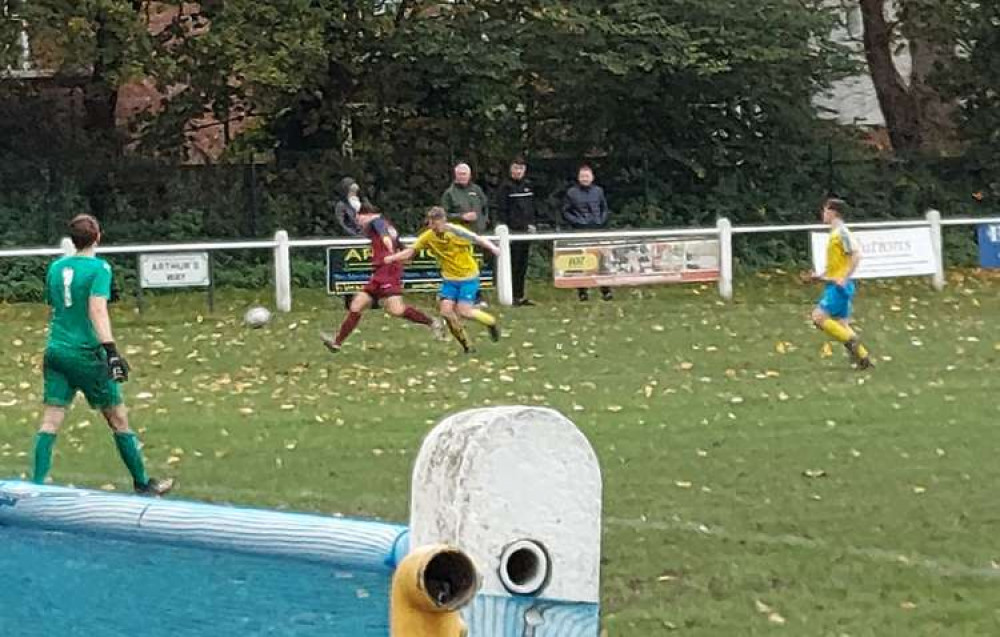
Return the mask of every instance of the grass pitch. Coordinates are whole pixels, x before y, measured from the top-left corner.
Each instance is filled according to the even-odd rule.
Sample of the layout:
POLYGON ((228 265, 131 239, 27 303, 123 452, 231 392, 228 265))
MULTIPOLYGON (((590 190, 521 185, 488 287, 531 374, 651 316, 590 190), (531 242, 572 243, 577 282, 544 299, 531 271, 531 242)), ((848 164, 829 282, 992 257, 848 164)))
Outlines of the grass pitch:
MULTIPOLYGON (((216 314, 207 316, 200 295, 159 296, 141 317, 124 305, 113 309, 118 340, 135 370, 126 390, 134 425, 143 433, 151 474, 178 476, 180 497, 406 520, 411 465, 422 437, 442 415, 467 407, 511 403, 550 405, 576 420, 596 448, 605 474, 604 621, 608 635, 647 637, 651 635, 1000 635, 999 427, 1000 281, 976 274, 953 275, 944 293, 933 293, 924 281, 864 283, 857 302, 859 325, 878 362, 874 373, 853 372, 839 347, 826 356, 825 341, 805 320, 819 290, 786 276, 760 277, 738 290, 736 303, 722 304, 711 287, 620 290, 615 302, 579 304, 572 293, 538 289, 540 307, 503 310, 505 339, 494 345, 475 327, 480 354, 473 359, 403 323, 369 313, 340 356, 331 356, 318 344, 317 331, 340 323, 341 306, 316 293, 297 292, 296 310, 261 330, 246 330, 239 321, 252 296, 223 295, 216 314)), ((17 476, 29 471, 31 441, 39 410, 45 310, 40 306, 0 306, 4 355, 0 361, 0 475, 17 476)), ((128 483, 101 420, 79 400, 57 444, 53 477, 59 482, 126 490, 128 483)), ((429 307, 430 297, 413 296, 418 306, 429 307)))

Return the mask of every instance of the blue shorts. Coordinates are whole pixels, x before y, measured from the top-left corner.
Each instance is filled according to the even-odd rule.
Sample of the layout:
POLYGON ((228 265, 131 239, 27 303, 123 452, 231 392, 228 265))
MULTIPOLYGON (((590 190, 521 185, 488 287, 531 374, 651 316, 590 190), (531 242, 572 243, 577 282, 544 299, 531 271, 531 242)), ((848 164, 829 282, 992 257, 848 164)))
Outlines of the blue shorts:
POLYGON ((442 282, 439 294, 440 300, 448 300, 463 304, 473 304, 476 302, 480 284, 479 277, 465 280, 452 280, 446 279, 442 282))
POLYGON ((854 281, 849 281, 843 288, 831 282, 827 283, 822 296, 817 305, 818 308, 833 318, 838 319, 846 319, 851 316, 853 308, 853 299, 856 291, 856 287, 854 281))

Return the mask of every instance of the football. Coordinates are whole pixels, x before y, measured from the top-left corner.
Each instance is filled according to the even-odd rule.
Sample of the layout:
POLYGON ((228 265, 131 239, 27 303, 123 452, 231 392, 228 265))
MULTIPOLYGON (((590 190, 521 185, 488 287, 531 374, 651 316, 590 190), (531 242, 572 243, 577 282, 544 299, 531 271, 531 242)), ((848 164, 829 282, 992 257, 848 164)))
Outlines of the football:
POLYGON ((248 309, 244 316, 244 323, 251 328, 260 328, 267 324, 271 318, 271 313, 267 308, 258 306, 248 309))

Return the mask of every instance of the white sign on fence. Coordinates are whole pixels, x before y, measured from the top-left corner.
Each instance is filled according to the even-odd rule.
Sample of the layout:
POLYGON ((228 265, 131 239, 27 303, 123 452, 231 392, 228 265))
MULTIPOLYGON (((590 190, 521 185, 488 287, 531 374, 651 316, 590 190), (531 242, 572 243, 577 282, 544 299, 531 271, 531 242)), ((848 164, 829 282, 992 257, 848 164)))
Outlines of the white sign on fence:
MULTIPOLYGON (((937 271, 932 242, 931 228, 917 227, 919 228, 906 228, 852 231, 852 235, 861 246, 862 260, 853 278, 863 279, 920 276, 932 275, 937 271)), ((825 270, 828 233, 814 231, 811 235, 811 243, 814 272, 821 275, 825 270)))
POLYGON ((191 252, 189 253, 167 253, 145 254, 140 255, 139 260, 140 280, 142 288, 203 287, 211 286, 211 278, 209 256, 208 252, 191 252))

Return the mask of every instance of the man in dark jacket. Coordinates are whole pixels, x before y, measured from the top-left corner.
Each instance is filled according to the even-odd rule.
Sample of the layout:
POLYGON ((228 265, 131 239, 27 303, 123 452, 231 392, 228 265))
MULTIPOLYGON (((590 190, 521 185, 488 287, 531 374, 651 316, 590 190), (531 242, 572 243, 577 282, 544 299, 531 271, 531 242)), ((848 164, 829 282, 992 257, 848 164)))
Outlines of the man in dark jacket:
MULTIPOLYGON (((443 194, 441 200, 441 207, 445 209, 448 221, 462 226, 477 234, 485 234, 489 221, 489 203, 483 189, 472 181, 472 169, 467 163, 460 163, 453 169, 454 181, 443 194)), ((481 290, 477 292, 476 303, 481 308, 487 306, 481 290)), ((490 254, 485 256, 486 260, 495 271, 495 264, 490 254)))
MULTIPOLYGON (((363 237, 363 229, 358 219, 358 215, 363 205, 370 205, 369 201, 361 196, 359 184, 352 177, 344 177, 339 183, 336 190, 337 198, 334 208, 335 219, 346 237, 363 237)), ((355 295, 348 294, 344 298, 345 309, 349 309, 355 295)), ((374 307, 378 307, 378 300, 376 298, 374 307)))
MULTIPOLYGON (((499 221, 509 227, 513 232, 522 233, 527 232, 532 233, 536 232, 537 215, 533 187, 526 177, 526 162, 521 158, 515 158, 510 165, 510 179, 503 183, 497 193, 498 215, 499 221)), ((533 302, 526 298, 525 289, 525 281, 530 252, 531 242, 527 241, 512 242, 510 248, 514 306, 534 306, 533 302)))
MULTIPOLYGON (((564 198, 562 213, 562 220, 573 229, 589 230, 593 231, 605 227, 608 222, 610 213, 603 189, 594 183, 594 174, 590 166, 582 165, 578 172, 577 184, 569 188, 564 198)), ((610 287, 601 287, 602 298, 606 301, 612 300, 613 296, 610 287)), ((577 293, 581 302, 589 300, 588 289, 580 288, 577 293)))
POLYGON ((345 236, 362 236, 362 229, 357 217, 362 205, 369 202, 360 195, 360 187, 352 177, 345 177, 339 183, 337 189, 337 200, 334 207, 335 217, 345 236))
POLYGON ((480 235, 487 229, 489 217, 488 201, 482 188, 472 182, 472 172, 469 164, 461 163, 454 167, 454 181, 443 194, 441 200, 441 206, 445 209, 449 222, 456 223, 465 227, 480 235))

